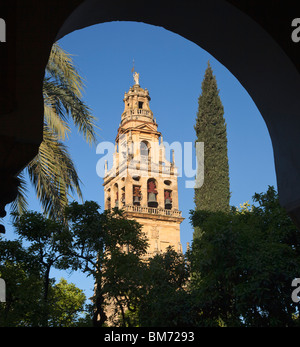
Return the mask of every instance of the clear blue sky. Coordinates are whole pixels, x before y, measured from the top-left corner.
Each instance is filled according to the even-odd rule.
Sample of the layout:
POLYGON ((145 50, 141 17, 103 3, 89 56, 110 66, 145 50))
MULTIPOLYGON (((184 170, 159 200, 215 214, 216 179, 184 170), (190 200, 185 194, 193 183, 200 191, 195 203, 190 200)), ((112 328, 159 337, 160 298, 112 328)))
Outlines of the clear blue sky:
MULTIPOLYGON (((140 86, 149 90, 151 100, 150 105, 158 124, 158 130, 162 133, 164 140, 170 143, 177 141, 181 143, 195 141, 194 125, 198 106, 198 98, 201 92, 201 83, 209 60, 216 77, 221 99, 224 107, 227 126, 230 177, 231 205, 237 206, 248 200, 251 204, 254 193, 266 191, 268 185, 274 185, 277 189, 271 141, 265 124, 256 106, 247 92, 233 75, 211 55, 198 46, 182 37, 163 28, 134 22, 110 22, 79 30, 63 38, 60 43, 63 48, 74 55, 74 60, 86 83, 84 99, 98 120, 98 143, 102 141, 114 141, 124 106, 123 101, 124 93, 134 84, 131 71, 133 58, 136 71, 140 73, 140 86)), ((96 173, 96 165, 101 156, 96 153, 96 147, 88 146, 74 129, 67 144, 83 184, 82 190, 85 200, 95 200, 103 207, 103 181, 96 173)), ((194 190, 185 188, 186 177, 178 178, 179 206, 185 219, 181 226, 181 239, 184 252, 186 248, 186 243, 192 240, 192 228, 189 222, 189 210, 194 208, 193 198, 194 190)), ((51 275, 59 279, 62 275, 70 282, 74 282, 88 296, 92 295, 93 281, 80 274, 70 275, 53 271, 51 275)), ((34 210, 40 209, 33 192, 29 191, 30 208, 34 210)), ((14 238, 13 233, 6 216, 7 238, 14 238)))

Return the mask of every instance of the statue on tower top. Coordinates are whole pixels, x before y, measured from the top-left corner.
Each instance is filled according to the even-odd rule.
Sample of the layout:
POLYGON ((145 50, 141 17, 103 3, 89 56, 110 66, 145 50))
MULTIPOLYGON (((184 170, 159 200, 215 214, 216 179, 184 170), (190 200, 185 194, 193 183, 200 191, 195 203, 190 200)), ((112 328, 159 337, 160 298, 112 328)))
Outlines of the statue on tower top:
POLYGON ((135 84, 139 85, 139 73, 135 72, 134 72, 133 76, 135 83, 135 84))

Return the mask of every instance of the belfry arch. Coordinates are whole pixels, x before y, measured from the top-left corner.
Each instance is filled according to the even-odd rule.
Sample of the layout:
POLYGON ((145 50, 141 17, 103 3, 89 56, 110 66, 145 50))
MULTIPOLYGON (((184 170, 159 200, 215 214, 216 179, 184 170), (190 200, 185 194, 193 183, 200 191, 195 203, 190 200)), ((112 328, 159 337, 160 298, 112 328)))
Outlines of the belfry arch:
POLYGON ((95 24, 119 20, 141 22, 163 27, 193 42, 211 54, 235 76, 247 91, 259 110, 265 121, 272 141, 280 202, 286 209, 299 227, 300 225, 300 97, 300 69, 299 48, 291 39, 292 28, 290 23, 298 12, 295 3, 272 1, 272 7, 269 2, 232 0, 189 1, 169 0, 152 1, 142 3, 134 0, 130 2, 94 0, 73 0, 37 2, 33 0, 15 1, 3 6, 7 30, 6 41, 1 58, 1 72, 2 80, 5 85, 1 99, 0 117, 1 121, 0 134, 1 151, 0 156, 1 177, 0 190, 0 217, 5 215, 5 205, 12 201, 15 195, 17 183, 15 177, 36 154, 42 138, 43 110, 42 85, 45 68, 53 42, 72 32, 95 24), (26 88, 29 80, 32 88, 26 88))

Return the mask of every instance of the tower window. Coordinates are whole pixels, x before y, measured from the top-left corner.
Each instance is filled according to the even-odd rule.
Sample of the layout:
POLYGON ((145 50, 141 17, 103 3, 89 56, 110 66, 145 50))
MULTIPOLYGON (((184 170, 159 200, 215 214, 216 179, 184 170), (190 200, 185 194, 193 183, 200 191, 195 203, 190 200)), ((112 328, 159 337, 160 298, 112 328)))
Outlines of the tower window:
POLYGON ((121 200, 122 206, 125 206, 125 186, 121 188, 121 200))
POLYGON ((158 192, 157 191, 157 187, 155 179, 151 178, 152 179, 148 179, 147 184, 148 202, 148 207, 153 207, 157 208, 158 204, 157 200, 157 196, 158 192))
POLYGON ((138 108, 142 109, 143 107, 143 102, 139 101, 138 104, 138 108))
POLYGON ((142 141, 140 144, 140 154, 143 156, 148 156, 149 154, 148 142, 146 141, 142 141))
POLYGON ((172 207, 172 200, 171 196, 172 192, 171 190, 164 190, 164 197, 165 205, 165 209, 171 209, 172 207))
POLYGON ((141 195, 141 187, 136 185, 134 185, 133 188, 133 204, 138 206, 140 205, 141 195))
POLYGON ((111 209, 111 199, 109 196, 106 201, 106 209, 111 209))
POLYGON ((118 185, 116 182, 114 185, 114 195, 115 207, 119 208, 119 196, 118 185))

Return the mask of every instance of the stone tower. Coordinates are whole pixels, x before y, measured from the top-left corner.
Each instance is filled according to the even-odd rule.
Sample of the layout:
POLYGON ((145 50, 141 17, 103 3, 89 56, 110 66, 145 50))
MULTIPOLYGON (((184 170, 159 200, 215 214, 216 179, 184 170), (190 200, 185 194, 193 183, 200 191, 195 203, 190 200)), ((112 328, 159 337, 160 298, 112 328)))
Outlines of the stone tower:
POLYGON ((173 151, 171 161, 167 161, 161 133, 157 130, 158 126, 149 105, 150 98, 148 90, 140 87, 139 82, 139 74, 134 73, 134 84, 124 96, 124 109, 115 142, 115 149, 112 168, 108 171, 105 165, 104 192, 105 209, 117 207, 124 210, 127 217, 141 223, 149 241, 148 257, 160 252, 164 252, 169 245, 179 252, 183 252, 180 240, 180 225, 183 220, 178 204, 177 169, 175 165, 173 151))

